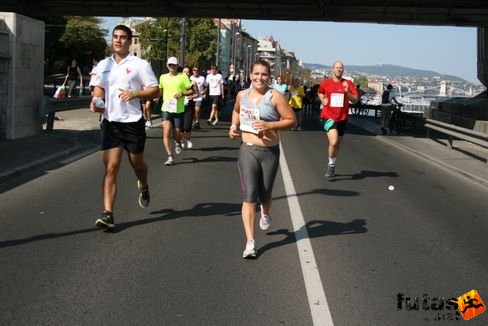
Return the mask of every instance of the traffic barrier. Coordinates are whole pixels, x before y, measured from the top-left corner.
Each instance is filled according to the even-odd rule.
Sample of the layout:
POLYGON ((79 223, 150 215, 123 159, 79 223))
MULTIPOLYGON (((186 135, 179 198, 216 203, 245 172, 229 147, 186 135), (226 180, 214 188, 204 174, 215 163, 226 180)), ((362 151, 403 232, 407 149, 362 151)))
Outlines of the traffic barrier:
MULTIPOLYGON (((427 137, 430 137, 430 129, 435 130, 448 136, 448 148, 453 149, 453 142, 454 138, 464 140, 485 148, 488 148, 488 134, 461 127, 451 124, 432 119, 426 119, 425 128, 426 126, 427 137)), ((487 164, 488 162, 488 156, 487 158, 487 164)))
POLYGON ((55 113, 58 112, 77 109, 84 108, 88 109, 91 98, 88 94, 84 96, 72 97, 71 98, 55 99, 51 97, 47 96, 43 96, 39 108, 39 114, 42 119, 47 115, 46 131, 52 131, 54 127, 55 113))

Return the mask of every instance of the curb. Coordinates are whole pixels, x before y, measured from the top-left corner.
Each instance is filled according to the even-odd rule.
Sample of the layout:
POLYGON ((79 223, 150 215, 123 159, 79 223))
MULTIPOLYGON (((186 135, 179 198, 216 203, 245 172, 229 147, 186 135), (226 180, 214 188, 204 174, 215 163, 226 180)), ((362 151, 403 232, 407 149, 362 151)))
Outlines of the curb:
POLYGON ((0 184, 27 173, 36 169, 43 165, 45 165, 52 162, 81 150, 82 148, 81 144, 75 143, 71 149, 68 149, 58 153, 45 157, 33 162, 31 162, 6 172, 0 173, 0 184))
POLYGON ((372 135, 376 136, 376 138, 384 142, 408 152, 428 161, 438 165, 452 172, 454 172, 475 182, 483 186, 488 187, 488 180, 481 178, 470 173, 457 168, 445 163, 426 154, 418 151, 393 140, 386 136, 376 134, 364 126, 351 119, 349 122, 355 126, 363 130, 372 135))
POLYGON ((413 149, 409 147, 399 143, 391 140, 385 137, 380 136, 377 138, 389 144, 402 149, 406 151, 416 155, 428 161, 436 164, 450 171, 461 175, 486 187, 488 187, 488 180, 483 179, 470 173, 457 168, 443 162, 434 158, 433 157, 413 149))

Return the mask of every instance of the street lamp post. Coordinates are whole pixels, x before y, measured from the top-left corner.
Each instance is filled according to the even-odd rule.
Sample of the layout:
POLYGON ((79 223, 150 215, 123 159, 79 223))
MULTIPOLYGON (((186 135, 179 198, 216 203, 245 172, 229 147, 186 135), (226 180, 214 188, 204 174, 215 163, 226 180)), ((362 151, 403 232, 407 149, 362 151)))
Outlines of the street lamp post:
POLYGON ((237 45, 238 37, 240 34, 238 30, 234 35, 233 54, 233 64, 237 71, 236 57, 237 59, 237 51, 238 47, 237 45))
POLYGON ((187 26, 187 20, 186 18, 182 18, 181 23, 181 47, 181 51, 180 66, 182 66, 182 68, 185 64, 185 57, 187 38, 186 32, 187 26))
POLYGON ((166 66, 167 57, 168 49, 168 30, 166 29, 164 29, 163 32, 165 36, 164 41, 164 51, 165 51, 164 55, 164 59, 163 64, 165 68, 166 66))
POLYGON ((249 76, 250 71, 251 67, 251 57, 252 47, 251 45, 247 45, 247 50, 249 51, 246 51, 247 56, 247 60, 246 65, 247 65, 246 74, 246 81, 249 76))
POLYGON ((217 67, 219 66, 220 48, 221 39, 220 41, 221 35, 221 20, 219 17, 218 21, 217 36, 217 41, 216 58, 215 63, 217 67))

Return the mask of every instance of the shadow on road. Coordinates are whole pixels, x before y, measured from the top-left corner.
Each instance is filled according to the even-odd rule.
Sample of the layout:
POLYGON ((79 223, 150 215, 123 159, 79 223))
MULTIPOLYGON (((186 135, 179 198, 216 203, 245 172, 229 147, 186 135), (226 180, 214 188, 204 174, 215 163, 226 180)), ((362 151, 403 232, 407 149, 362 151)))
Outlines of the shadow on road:
MULTIPOLYGON (((347 223, 319 220, 313 220, 307 223, 304 227, 306 230, 310 239, 323 237, 326 236, 338 235, 359 234, 367 232, 366 224, 366 220, 362 219, 356 219, 347 223)), ((266 234, 271 236, 276 235, 284 235, 283 239, 278 241, 272 242, 265 245, 258 250, 258 256, 269 250, 285 245, 291 244, 297 241, 294 233, 287 229, 280 229, 275 231, 269 232, 266 234)), ((295 233, 297 234, 304 234, 303 228, 295 233)))
MULTIPOLYGON (((142 225, 169 220, 183 217, 200 216, 211 216, 216 215, 229 216, 233 216, 241 214, 241 203, 236 204, 228 203, 200 203, 192 207, 192 208, 179 211, 172 209, 163 209, 159 211, 150 212, 151 215, 159 215, 154 217, 119 223, 117 223, 115 229, 107 232, 108 233, 119 233, 129 228, 142 225)), ((48 233, 21 239, 0 241, 0 248, 15 246, 38 241, 54 239, 92 232, 102 232, 100 228, 94 227, 85 229, 71 231, 59 233, 48 233)))
POLYGON ((380 177, 385 177, 396 178, 400 176, 395 172, 382 172, 363 170, 358 173, 352 174, 336 174, 335 177, 329 179, 329 182, 333 182, 349 180, 359 180, 367 178, 380 177))
MULTIPOLYGON (((182 210, 164 209, 149 213, 156 216, 148 218, 119 223, 117 223, 115 229, 108 233, 119 233, 129 228, 178 218, 187 217, 218 216, 235 216, 241 214, 241 203, 220 203, 200 203, 195 205, 191 208, 182 210)), ((365 220, 354 220, 348 223, 343 223, 315 220, 305 224, 310 238, 333 235, 363 233, 368 230, 363 226, 366 224, 365 220)), ((93 227, 85 229, 56 233, 48 233, 21 239, 0 241, 0 248, 4 248, 14 246, 26 244, 33 242, 53 239, 71 236, 93 232, 101 232, 100 228, 93 227)), ((267 234, 272 235, 282 234, 286 236, 283 240, 265 245, 264 247, 260 249, 260 253, 273 248, 295 242, 295 234, 285 229, 281 229, 267 234)), ((320 191, 314 191, 310 193, 320 193, 320 191)))
POLYGON ((206 163, 211 162, 209 163, 220 162, 236 162, 238 158, 234 157, 216 156, 211 156, 201 159, 195 157, 187 158, 183 158, 181 162, 177 162, 173 165, 185 164, 192 163, 206 163))

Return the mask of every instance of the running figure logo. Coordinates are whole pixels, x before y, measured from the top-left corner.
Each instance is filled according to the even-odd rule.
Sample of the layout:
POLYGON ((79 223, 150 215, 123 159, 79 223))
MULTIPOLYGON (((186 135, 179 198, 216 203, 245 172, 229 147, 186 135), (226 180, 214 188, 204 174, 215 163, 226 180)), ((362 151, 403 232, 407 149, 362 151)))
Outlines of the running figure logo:
POLYGON ((477 291, 473 289, 459 297, 457 299, 458 308, 464 320, 469 320, 482 313, 487 309, 477 291))

